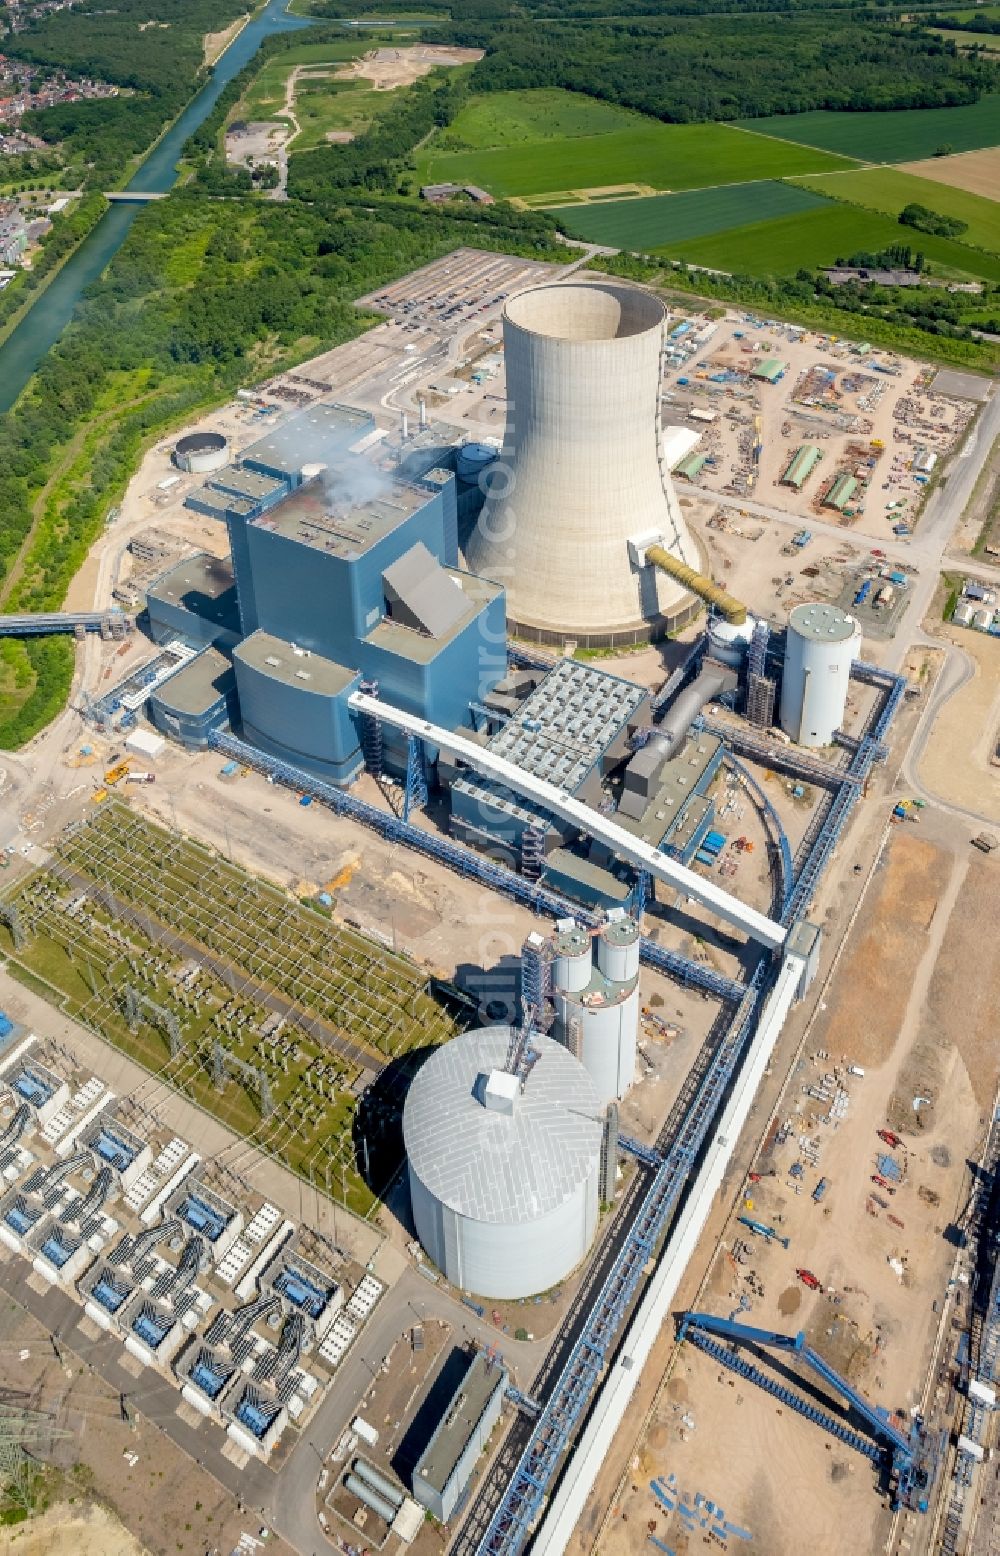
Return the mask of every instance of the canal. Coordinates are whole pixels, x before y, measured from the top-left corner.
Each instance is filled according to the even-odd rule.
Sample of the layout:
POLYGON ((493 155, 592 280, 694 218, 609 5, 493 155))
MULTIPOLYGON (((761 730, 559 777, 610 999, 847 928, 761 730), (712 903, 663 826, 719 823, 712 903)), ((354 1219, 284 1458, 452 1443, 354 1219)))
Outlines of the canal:
MULTIPOLYGON (((82 293, 99 276, 124 241, 141 204, 116 203, 111 206, 0 348, 0 414, 10 409, 42 359, 69 323, 82 293)), ((268 0, 266 7, 247 24, 219 58, 212 75, 138 169, 126 189, 140 193, 168 191, 176 180, 178 163, 184 143, 208 116, 226 85, 252 58, 265 38, 274 33, 308 27, 309 20, 287 15, 288 0, 268 0)))

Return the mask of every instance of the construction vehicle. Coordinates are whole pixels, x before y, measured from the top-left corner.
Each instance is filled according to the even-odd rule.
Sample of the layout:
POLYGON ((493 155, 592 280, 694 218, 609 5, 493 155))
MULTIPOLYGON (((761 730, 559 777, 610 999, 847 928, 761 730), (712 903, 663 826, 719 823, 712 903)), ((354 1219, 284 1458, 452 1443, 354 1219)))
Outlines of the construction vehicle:
POLYGON ((808 1288, 812 1290, 821 1290, 821 1283, 814 1273, 807 1269, 801 1268, 796 1270, 796 1274, 800 1281, 808 1288))
POLYGON ((903 1143, 900 1137, 890 1130, 886 1128, 877 1130, 877 1135, 885 1144, 894 1149, 900 1147, 903 1143))
POLYGON ((985 854, 989 854, 1000 845, 995 835, 988 833, 980 833, 971 840, 972 845, 985 854))
POLYGON ((756 1234, 764 1238, 769 1242, 777 1242, 786 1249, 789 1247, 789 1238, 780 1236, 775 1229, 746 1216, 740 1216, 736 1219, 743 1225, 756 1234))
POLYGON ((125 777, 129 770, 129 761, 121 761, 110 767, 105 771, 104 778, 105 783, 110 786, 116 785, 125 777))
POLYGON ((95 791, 92 797, 94 804, 102 804, 108 797, 108 792, 106 788, 101 787, 95 791))

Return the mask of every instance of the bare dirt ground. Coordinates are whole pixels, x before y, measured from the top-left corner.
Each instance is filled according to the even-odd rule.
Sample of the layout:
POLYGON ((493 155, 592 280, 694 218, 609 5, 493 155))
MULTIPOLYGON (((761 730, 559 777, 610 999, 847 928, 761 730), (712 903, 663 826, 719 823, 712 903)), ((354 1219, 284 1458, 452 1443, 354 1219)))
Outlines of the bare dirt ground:
POLYGON ((839 986, 816 1036, 838 1062, 842 1056, 864 1067, 884 1063, 892 1050, 903 1019, 914 976, 926 946, 926 936, 936 915, 938 902, 950 874, 951 862, 942 851, 908 832, 894 840, 888 862, 877 879, 857 923, 850 953, 851 976, 839 986), (880 988, 877 1000, 872 999, 872 988, 880 988))
POLYGON ((59 1503, 28 1523, 0 1533, 0 1553, 5 1556, 81 1556, 148 1556, 147 1548, 139 1543, 110 1512, 96 1504, 81 1508, 67 1503, 59 1503))
POLYGON ((400 48, 383 48, 373 51, 363 58, 346 65, 336 73, 338 79, 363 79, 371 81, 377 89, 392 90, 409 85, 439 66, 455 66, 478 61, 484 53, 480 49, 421 44, 400 48))
MULTIPOLYGON (((787 1251, 731 1223, 701 1291, 682 1291, 677 1309, 690 1305, 784 1332, 804 1328, 810 1344, 876 1403, 905 1411, 917 1403, 938 1319, 933 1309, 950 1271, 952 1251, 942 1235, 967 1193, 965 1162, 981 1131, 999 1065, 987 1014, 1000 995, 1000 955, 988 958, 971 1012, 960 981, 981 941, 976 926, 1000 908, 1000 880, 985 861, 969 863, 964 830, 945 817, 935 817, 925 838, 909 828, 894 828, 832 985, 818 990, 803 1056, 793 1071, 775 1116, 792 1124, 788 1142, 751 1160, 761 1179, 738 1192, 733 1209, 775 1226, 791 1242, 787 1251), (889 1120, 905 1135, 904 1182, 881 1209, 870 1200, 878 1129, 889 1120), (823 1123, 803 1089, 842 1061, 842 1056, 864 1066, 865 1077, 841 1077, 851 1100, 845 1120, 823 1123), (912 1112, 912 1080, 928 1074, 933 1051, 933 1104, 918 1120, 912 1112), (818 1158, 798 1181, 788 1174, 800 1151, 799 1134, 817 1141, 818 1158), (795 1277, 801 1266, 813 1270, 826 1290, 811 1293, 795 1277), (738 1237, 749 1244, 749 1261, 738 1264, 729 1254, 738 1237), (830 1185, 820 1205, 810 1195, 821 1173, 830 1185)), ((880 1548, 888 1527, 888 1513, 870 1464, 689 1346, 682 1347, 656 1399, 617 1496, 604 1486, 605 1519, 590 1506, 574 1549, 641 1555, 651 1534, 680 1556, 693 1556, 707 1536, 658 1504, 649 1480, 671 1475, 689 1507, 698 1491, 716 1503, 769 1555, 857 1556, 880 1548)))
POLYGON ((1000 183, 1000 148, 996 147, 900 164, 899 170, 995 200, 1000 183))
POLYGON ((981 633, 943 625, 937 629, 937 635, 955 645, 974 665, 974 675, 940 707, 919 763, 919 776, 933 794, 946 795, 950 803, 1000 822, 1000 768, 991 764, 1000 724, 1000 640, 981 633))

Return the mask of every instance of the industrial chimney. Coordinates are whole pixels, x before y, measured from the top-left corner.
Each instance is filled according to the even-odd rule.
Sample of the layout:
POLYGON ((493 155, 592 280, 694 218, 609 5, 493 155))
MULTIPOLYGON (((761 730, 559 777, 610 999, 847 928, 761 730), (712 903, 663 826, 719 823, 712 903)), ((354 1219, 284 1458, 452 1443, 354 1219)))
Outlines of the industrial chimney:
POLYGON ((665 308, 650 292, 611 282, 543 285, 510 298, 503 315, 508 407, 503 449, 488 479, 490 492, 467 548, 468 569, 505 585, 510 630, 535 640, 557 642, 570 637, 590 646, 657 638, 685 619, 690 596, 682 585, 645 561, 645 548, 658 542, 674 556, 696 568, 698 553, 687 531, 669 476, 661 466, 659 390, 665 308))

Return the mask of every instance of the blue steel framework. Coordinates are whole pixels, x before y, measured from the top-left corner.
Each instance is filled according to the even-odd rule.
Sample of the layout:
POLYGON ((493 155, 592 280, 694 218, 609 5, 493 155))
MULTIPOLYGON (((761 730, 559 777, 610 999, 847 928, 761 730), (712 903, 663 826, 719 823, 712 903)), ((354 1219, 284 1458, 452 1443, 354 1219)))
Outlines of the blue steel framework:
MULTIPOLYGON (((757 999, 766 978, 766 960, 760 961, 738 1011, 671 1148, 656 1171, 641 1210, 567 1360, 479 1546, 477 1556, 516 1556, 523 1548, 576 1425, 592 1401, 604 1365, 637 1288, 642 1269, 666 1227, 694 1159, 709 1130, 751 1030, 757 999)), ((906 679, 864 664, 861 677, 887 690, 886 701, 845 773, 823 830, 810 852, 782 915, 782 922, 792 924, 808 902, 876 759, 881 755, 881 742, 905 692, 906 679)))
POLYGON ((412 808, 424 808, 428 801, 428 791, 426 777, 425 754, 423 742, 410 734, 407 738, 407 762, 403 806, 403 821, 408 822, 412 808))
MULTIPOLYGON (((543 887, 449 839, 427 832, 350 794, 268 754, 230 734, 216 730, 208 736, 211 748, 322 802, 337 814, 349 816, 392 842, 400 842, 521 903, 541 915, 557 919, 571 916, 593 928, 599 918, 543 887)), ((740 1000, 746 986, 645 938, 641 944, 641 960, 690 987, 696 987, 723 1001, 740 1000)))
POLYGON ((934 1459, 934 1446, 925 1440, 918 1420, 907 1437, 893 1425, 886 1410, 873 1406, 807 1344, 803 1332, 792 1336, 748 1326, 709 1314, 688 1312, 680 1316, 679 1339, 688 1339, 718 1362, 764 1390, 891 1473, 894 1481, 894 1505, 927 1511, 925 1491, 930 1468, 927 1458, 934 1459), (739 1356, 729 1345, 716 1343, 713 1334, 735 1345, 746 1345, 794 1355, 846 1400, 850 1408, 863 1420, 876 1441, 872 1442, 739 1356))
MULTIPOLYGON (((738 1008, 670 1148, 655 1170, 643 1203, 557 1379, 479 1547, 480 1556, 514 1556, 522 1550, 579 1420, 588 1408, 637 1291, 647 1263, 663 1235, 749 1038, 758 1001, 767 979, 768 961, 762 957, 746 987, 643 939, 642 960, 726 1000, 739 999, 738 1008)), ((210 736, 213 747, 320 799, 338 813, 350 815, 391 840, 403 842, 543 913, 589 921, 592 917, 557 896, 453 842, 426 833, 286 764, 275 761, 228 734, 210 736)), ((886 689, 886 701, 845 772, 825 825, 809 854, 781 918, 792 924, 809 900, 875 761, 882 755, 881 743, 905 691, 905 679, 865 664, 853 666, 857 678, 886 689)), ((512 651, 514 663, 545 664, 543 657, 512 651)))
POLYGON ((641 1208, 601 1288, 547 1400, 478 1550, 485 1555, 521 1551, 575 1428, 589 1406, 640 1285, 649 1259, 653 1256, 706 1139, 753 1026, 753 1020, 767 974, 767 958, 762 958, 743 994, 736 1016, 714 1057, 673 1144, 657 1165, 641 1208))

